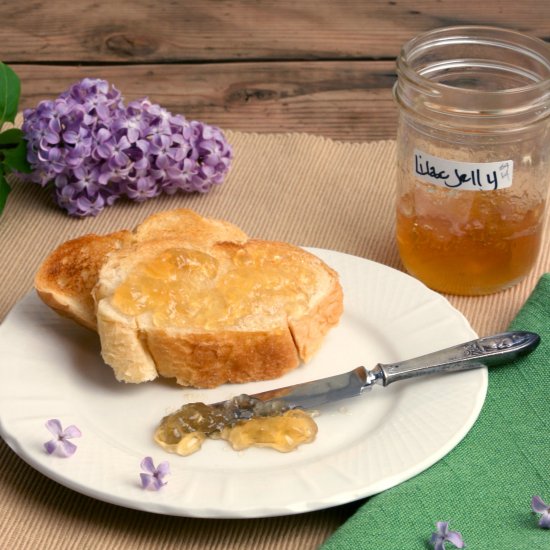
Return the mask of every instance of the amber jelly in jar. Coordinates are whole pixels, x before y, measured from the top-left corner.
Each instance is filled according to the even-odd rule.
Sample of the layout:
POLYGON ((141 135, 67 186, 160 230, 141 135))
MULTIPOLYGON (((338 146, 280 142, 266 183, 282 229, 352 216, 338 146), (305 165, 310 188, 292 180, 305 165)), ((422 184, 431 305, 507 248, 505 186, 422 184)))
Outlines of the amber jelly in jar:
POLYGON ((394 87, 394 96, 399 107, 397 143, 397 210, 396 229, 399 252, 405 269, 433 289, 447 293, 466 295, 490 294, 514 285, 526 276, 535 262, 540 249, 550 169, 550 45, 541 40, 513 31, 489 27, 468 26, 438 29, 418 36, 404 46, 397 61, 398 79, 394 87))

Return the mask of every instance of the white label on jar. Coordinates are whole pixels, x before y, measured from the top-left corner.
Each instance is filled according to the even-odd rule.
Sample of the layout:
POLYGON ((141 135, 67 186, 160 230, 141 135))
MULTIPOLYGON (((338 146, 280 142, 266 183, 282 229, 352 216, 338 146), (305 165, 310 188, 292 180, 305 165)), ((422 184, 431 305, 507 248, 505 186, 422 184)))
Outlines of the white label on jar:
POLYGON ((513 160, 506 160, 495 162, 477 163, 463 162, 445 159, 430 155, 419 150, 415 149, 412 169, 417 178, 425 182, 443 187, 464 190, 493 190, 507 188, 512 185, 513 173, 513 160))

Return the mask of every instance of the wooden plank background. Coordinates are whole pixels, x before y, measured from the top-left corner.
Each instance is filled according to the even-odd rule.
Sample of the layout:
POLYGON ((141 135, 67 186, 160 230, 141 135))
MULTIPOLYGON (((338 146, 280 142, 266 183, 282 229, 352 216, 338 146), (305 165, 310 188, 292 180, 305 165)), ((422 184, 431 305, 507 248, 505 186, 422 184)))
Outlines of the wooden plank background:
POLYGON ((20 1, 0 2, 0 19, 3 23, 0 59, 12 65, 23 81, 22 107, 34 107, 40 99, 56 96, 71 83, 85 76, 104 77, 120 89, 127 100, 145 96, 176 113, 235 130, 266 132, 304 131, 350 142, 394 138, 396 113, 390 90, 395 79, 394 61, 403 42, 422 31, 454 24, 484 24, 516 29, 550 40, 550 1, 528 0, 520 3, 510 0, 462 0, 278 0, 183 0, 179 1, 149 0, 118 1, 92 0, 20 1))

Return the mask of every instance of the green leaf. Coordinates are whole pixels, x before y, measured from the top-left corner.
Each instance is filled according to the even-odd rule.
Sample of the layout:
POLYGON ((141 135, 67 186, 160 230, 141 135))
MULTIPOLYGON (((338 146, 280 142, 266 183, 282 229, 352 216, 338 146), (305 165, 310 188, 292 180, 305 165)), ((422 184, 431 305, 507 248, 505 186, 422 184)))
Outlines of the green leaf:
POLYGON ((12 69, 0 61, 0 129, 6 121, 14 122, 17 112, 20 94, 20 82, 18 77, 12 69))
POLYGON ((1 170, 0 172, 0 215, 3 210, 9 193, 11 191, 11 187, 10 187, 1 170))
POLYGON ((21 140, 16 146, 8 149, 2 149, 3 161, 4 166, 10 171, 16 170, 20 172, 27 173, 31 173, 31 168, 27 160, 27 149, 25 140, 21 140))
POLYGON ((0 149, 3 146, 14 146, 19 144, 22 140, 24 135, 22 130, 16 128, 12 128, 0 133, 0 149))

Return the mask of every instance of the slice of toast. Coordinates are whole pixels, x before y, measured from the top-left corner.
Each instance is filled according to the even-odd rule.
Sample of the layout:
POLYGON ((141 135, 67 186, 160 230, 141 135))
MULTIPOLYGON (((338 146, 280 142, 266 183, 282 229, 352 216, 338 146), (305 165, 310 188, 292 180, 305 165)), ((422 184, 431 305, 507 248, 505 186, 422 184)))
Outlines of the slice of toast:
POLYGON ((226 221, 204 218, 190 209, 178 209, 155 214, 144 220, 133 233, 125 230, 101 236, 93 234, 86 235, 63 243, 46 258, 36 274, 34 283, 37 293, 46 304, 59 313, 93 330, 97 328, 95 312, 95 305, 91 292, 98 280, 99 270, 110 252, 142 242, 173 237, 200 245, 209 244, 222 240, 244 241, 248 236, 236 226, 226 221))
POLYGON ((230 382, 243 382, 276 378, 307 360, 317 351, 329 329, 338 323, 342 310, 343 297, 337 274, 313 254, 286 243, 256 240, 196 245, 173 239, 149 240, 111 253, 101 270, 98 284, 94 292, 103 359, 113 368, 117 380, 136 383, 154 379, 159 375, 175 379, 181 385, 207 388, 230 382))

